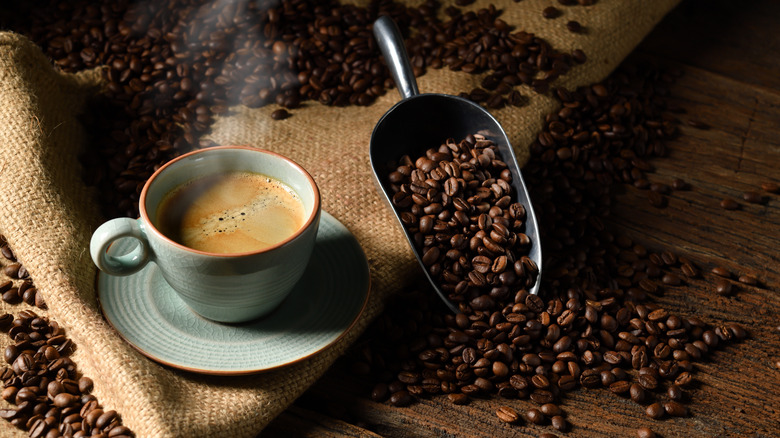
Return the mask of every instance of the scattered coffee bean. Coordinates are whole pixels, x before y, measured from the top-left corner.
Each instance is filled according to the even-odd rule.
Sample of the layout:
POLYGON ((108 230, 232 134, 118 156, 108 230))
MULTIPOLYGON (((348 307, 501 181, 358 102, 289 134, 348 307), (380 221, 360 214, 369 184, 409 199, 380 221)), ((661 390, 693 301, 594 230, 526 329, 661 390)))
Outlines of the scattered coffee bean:
POLYGON ((665 412, 664 406, 660 402, 656 402, 649 405, 646 409, 646 414, 652 418, 659 419, 663 417, 665 412))
POLYGON ((724 198, 720 203, 720 207, 726 210, 736 210, 741 206, 738 202, 731 198, 724 198))
POLYGON ((725 279, 717 279, 715 285, 715 290, 717 294, 724 296, 728 296, 732 294, 733 287, 731 282, 725 279))
POLYGON ((553 6, 547 6, 542 12, 543 17, 549 19, 557 18, 561 15, 562 15, 561 11, 557 8, 553 6))
POLYGON ((675 190, 685 190, 688 188, 688 184, 683 180, 679 178, 675 178, 672 182, 672 188, 675 190))
POLYGON ((526 413, 526 419, 531 423, 539 425, 544 424, 545 420, 546 420, 544 414, 539 410, 535 408, 530 408, 526 413))
POLYGON ((742 194, 742 198, 748 203, 759 204, 765 202, 764 196, 760 193, 756 191, 747 191, 742 194))
POLYGON ((688 119, 687 122, 688 125, 694 128, 702 130, 706 130, 710 129, 710 125, 701 121, 693 119, 688 119))
POLYGON ((712 267, 711 272, 714 274, 720 277, 726 278, 730 278, 732 274, 731 273, 727 268, 721 266, 717 266, 713 268, 712 267))
POLYGON ((780 184, 779 184, 772 182, 765 182, 761 184, 761 189, 766 192, 775 194, 780 193, 780 184))
POLYGON ((568 427, 567 421, 565 420, 563 416, 558 415, 553 417, 552 416, 551 422, 553 427, 557 430, 563 432, 567 431, 568 427))
POLYGON ((667 389, 667 395, 669 399, 674 401, 678 401, 682 400, 683 396, 684 395, 682 390, 679 386, 675 385, 670 385, 667 389))
POLYGON ((584 28, 583 27, 578 21, 573 20, 566 22, 566 26, 569 31, 573 33, 579 33, 583 32, 584 28))
POLYGON ((655 432, 651 429, 647 427, 641 427, 637 429, 637 437, 640 438, 656 438, 656 436, 655 432))
POLYGON ((745 274, 738 277, 738 281, 743 284, 751 286, 755 286, 759 284, 757 278, 751 275, 750 275, 745 274))
POLYGON ((665 412, 669 415, 675 417, 680 417, 688 415, 688 409, 683 405, 675 401, 667 401, 662 403, 665 412))
POLYGON ((275 120, 282 120, 287 118, 290 117, 290 113, 284 109, 277 109, 271 113, 271 118, 275 120))
POLYGON ((390 397, 390 403, 394 406, 399 407, 403 407, 408 406, 412 404, 414 400, 412 396, 406 390, 402 390, 393 393, 390 397))
POLYGON ((501 422, 513 424, 516 423, 520 420, 520 416, 515 410, 510 407, 502 406, 497 409, 496 414, 501 422))

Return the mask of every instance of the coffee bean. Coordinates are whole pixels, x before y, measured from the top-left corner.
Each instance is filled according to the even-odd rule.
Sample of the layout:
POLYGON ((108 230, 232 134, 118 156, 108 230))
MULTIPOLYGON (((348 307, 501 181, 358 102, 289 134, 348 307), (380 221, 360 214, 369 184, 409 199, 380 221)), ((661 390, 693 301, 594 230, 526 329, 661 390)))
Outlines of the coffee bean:
POLYGON ((699 276, 699 272, 698 270, 693 264, 689 263, 684 263, 681 267, 681 269, 684 275, 689 278, 695 278, 699 276))
POLYGON ((566 22, 566 26, 569 31, 573 33, 581 33, 583 30, 583 26, 577 21, 573 20, 566 22))
POLYGON ((765 182, 761 184, 761 189, 766 192, 775 194, 780 193, 780 184, 779 184, 772 182, 765 182))
POLYGON ((11 264, 4 266, 2 270, 5 275, 14 279, 16 279, 21 278, 19 272, 22 267, 23 266, 19 263, 11 263, 11 264))
POLYGON ((551 19, 559 17, 561 15, 561 11, 557 8, 553 6, 548 6, 543 10, 542 14, 544 18, 551 19))
POLYGON ((399 407, 403 407, 408 406, 412 404, 414 400, 412 396, 406 390, 402 390, 394 393, 390 397, 390 403, 394 406, 399 407))
POLYGON ((716 279, 715 290, 719 295, 726 296, 731 295, 733 287, 731 282, 725 279, 716 279))
POLYGON ((384 383, 378 383, 373 389, 370 396, 373 401, 380 402, 387 400, 390 394, 389 392, 388 385, 384 383))
POLYGON ((763 195, 756 191, 747 191, 742 194, 742 197, 746 202, 756 204, 760 204, 766 201, 765 200, 763 196, 763 195))
POLYGON ((545 415, 549 417, 560 416, 562 411, 561 410, 557 405, 551 403, 547 403, 540 406, 540 411, 545 415))
POLYGON ((669 416, 680 417, 688 415, 688 409, 683 405, 675 401, 667 401, 663 403, 664 410, 669 416))
POLYGON ((559 416, 553 416, 551 419, 552 426, 557 430, 563 432, 567 431, 568 427, 568 425, 566 421, 563 416, 557 415, 559 416))
POLYGON ((740 206, 738 202, 733 199, 729 198, 724 198, 720 203, 720 207, 726 210, 737 210, 740 206))
POLYGON ((643 403, 646 398, 646 393, 644 389, 641 385, 636 383, 632 383, 629 388, 629 393, 631 400, 637 403, 643 403))
POLYGON ((663 417, 665 412, 665 407, 659 402, 651 404, 646 408, 646 414, 650 417, 655 419, 659 419, 663 417))
POLYGON ((461 393, 452 393, 447 395, 450 401, 451 402, 456 405, 463 405, 468 404, 470 398, 466 395, 461 393))
POLYGON ((758 285, 758 281, 755 276, 744 274, 746 275, 741 275, 738 277, 738 281, 743 284, 751 286, 755 286, 758 285))
POLYGON ((501 421, 505 423, 509 423, 511 424, 516 423, 520 420, 520 416, 515 410, 510 407, 505 406, 501 406, 496 410, 496 414, 501 421))
POLYGON ((647 427, 641 427, 637 429, 637 437, 640 438, 655 438, 656 436, 655 432, 651 429, 647 427))
POLYGON ((688 188, 688 184, 683 180, 679 178, 675 178, 672 182, 672 188, 675 190, 685 190, 688 188))
POLYGON ((693 119, 688 119, 687 122, 688 125, 697 129, 706 130, 710 129, 709 125, 701 121, 693 119))
POLYGON ((731 276, 731 272, 726 269, 725 267, 718 266, 713 268, 712 268, 711 272, 716 275, 722 277, 726 278, 730 278, 731 276))
POLYGON ((283 120, 290 117, 290 113, 284 109, 277 109, 271 113, 271 118, 275 120, 283 120))
POLYGON ((546 419, 543 413, 539 410, 535 408, 532 408, 527 411, 525 415, 527 420, 531 423, 539 425, 544 424, 546 419))
POLYGON ((669 399, 674 401, 678 401, 682 400, 683 396, 683 392, 682 390, 679 386, 675 385, 670 385, 667 389, 667 395, 669 399))
POLYGON ((0 247, 0 254, 9 261, 16 262, 16 258, 13 252, 9 246, 7 245, 2 245, 2 247, 0 247))

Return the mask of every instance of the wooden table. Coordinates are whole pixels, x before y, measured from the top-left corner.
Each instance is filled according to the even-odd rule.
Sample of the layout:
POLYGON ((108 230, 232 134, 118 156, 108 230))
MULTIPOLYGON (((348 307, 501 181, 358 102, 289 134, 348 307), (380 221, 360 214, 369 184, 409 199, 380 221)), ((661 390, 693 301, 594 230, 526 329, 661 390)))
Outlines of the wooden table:
MULTIPOLYGON (((695 315, 709 322, 730 321, 741 323, 751 333, 750 339, 724 347, 696 365, 697 384, 690 392, 690 416, 657 421, 649 418, 637 404, 603 390, 578 390, 568 394, 562 405, 572 426, 567 436, 636 436, 636 428, 647 425, 663 437, 690 436, 780 436, 780 234, 780 195, 764 193, 767 202, 752 205, 741 200, 742 192, 759 189, 762 182, 780 182, 780 38, 775 27, 780 21, 780 3, 773 0, 742 2, 692 0, 683 2, 644 41, 636 51, 685 72, 670 90, 687 117, 707 123, 712 128, 704 130, 682 125, 682 136, 668 144, 671 156, 653 161, 656 168, 653 178, 666 183, 679 176, 691 184, 691 190, 673 192, 665 209, 650 207, 645 194, 631 186, 619 197, 609 227, 616 231, 623 231, 652 248, 676 248, 678 253, 699 263, 705 278, 671 290, 655 300, 662 306, 685 315, 695 315), (738 286, 735 295, 725 298, 714 293, 709 270, 719 264, 735 274, 754 274, 761 281, 758 287, 738 286), (740 201, 741 208, 726 212, 718 204, 726 196, 740 201)), ((481 437, 536 436, 553 428, 533 426, 512 427, 500 422, 494 412, 501 402, 497 399, 473 400, 468 406, 454 406, 444 397, 422 400, 405 409, 371 401, 365 383, 358 382, 349 370, 349 361, 338 361, 329 372, 265 430, 261 436, 345 437, 370 436, 405 437, 481 437)))

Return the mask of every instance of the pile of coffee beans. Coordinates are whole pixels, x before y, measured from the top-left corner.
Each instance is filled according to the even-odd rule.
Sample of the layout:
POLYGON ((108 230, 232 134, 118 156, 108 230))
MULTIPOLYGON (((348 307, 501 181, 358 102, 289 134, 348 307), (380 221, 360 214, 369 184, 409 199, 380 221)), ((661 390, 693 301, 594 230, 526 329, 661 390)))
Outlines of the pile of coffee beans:
MULTIPOLYGON (((649 182, 650 159, 666 155, 666 141, 678 134, 676 123, 665 107, 668 85, 675 77, 650 66, 625 66, 602 83, 574 90, 555 89, 563 107, 546 118, 546 126, 530 149, 532 157, 525 170, 539 222, 545 257, 545 274, 539 296, 530 294, 521 285, 510 288, 486 311, 463 306, 461 314, 450 314, 427 289, 400 294, 365 336, 369 341, 356 351, 356 369, 366 371, 376 383, 370 397, 402 407, 414 402, 415 397, 447 396, 454 404, 465 404, 473 397, 496 397, 507 401, 496 410, 497 419, 505 423, 548 425, 561 432, 570 428, 559 404, 567 392, 581 388, 601 388, 633 401, 651 418, 688 415, 688 390, 694 382, 694 363, 706 357, 715 348, 748 335, 741 326, 731 323, 711 325, 698 318, 677 315, 653 303, 654 296, 703 276, 695 263, 669 249, 654 251, 624 235, 612 233, 605 223, 620 184, 631 184, 662 196, 673 189, 649 182), (530 399, 534 406, 522 413, 508 400, 530 399)), ((432 167, 431 151, 413 163, 414 167, 432 167)), ((411 226, 421 227, 423 214, 408 218, 411 226)), ((484 209, 493 208, 500 198, 493 195, 484 209)), ((413 168, 408 159, 397 172, 403 174, 403 166, 413 168)), ((636 432, 647 437, 651 429, 636 432)))
POLYGON ((85 180, 100 190, 106 216, 137 216, 137 202, 143 184, 156 169, 177 155, 212 143, 199 140, 209 129, 213 116, 224 114, 231 105, 261 106, 273 102, 285 107, 271 113, 274 120, 286 120, 303 101, 312 100, 327 105, 368 105, 394 85, 370 30, 379 15, 390 15, 408 37, 407 45, 416 74, 422 74, 426 68, 448 68, 474 74, 488 73, 479 87, 465 96, 492 108, 524 104, 525 100, 513 86, 525 83, 544 93, 552 80, 566 73, 573 64, 586 61, 581 49, 569 54, 558 53, 545 40, 523 31, 513 32, 493 6, 465 14, 453 6, 446 9, 449 20, 438 19, 439 3, 429 0, 414 8, 385 0, 375 1, 363 8, 334 1, 286 0, 275 2, 210 2, 203 0, 170 0, 162 2, 133 2, 126 0, 95 2, 84 0, 70 2, 18 2, 0 18, 0 26, 29 35, 61 69, 72 72, 102 66, 108 83, 101 100, 85 122, 92 137, 89 150, 83 156, 85 180))
POLYGON ((406 155, 400 159, 399 167, 387 176, 393 193, 392 202, 408 232, 412 235, 426 269, 451 301, 459 305, 463 313, 470 314, 475 310, 484 312, 496 309, 496 303, 505 302, 518 288, 529 288, 537 282, 538 266, 528 255, 532 242, 525 232, 526 209, 522 204, 514 201, 516 195, 512 186, 512 174, 503 161, 495 144, 481 135, 475 133, 458 142, 449 138, 436 149, 428 149, 424 155, 413 159, 406 155))
POLYGON ((75 363, 68 357, 74 348, 72 341, 66 337, 64 331, 57 323, 30 310, 22 310, 16 317, 7 313, 0 316, 0 329, 5 330, 14 342, 4 349, 4 361, 10 365, 4 368, 0 374, 4 385, 1 396, 14 407, 0 409, 0 417, 18 428, 29 431, 29 437, 36 438, 99 436, 117 438, 132 437, 133 433, 124 425, 116 411, 102 409, 95 396, 90 394, 93 384, 90 378, 78 375, 75 363))
MULTIPOLYGON (((19 429, 26 430, 31 438, 43 438, 97 436, 117 438, 134 436, 132 432, 123 425, 116 411, 103 409, 95 396, 90 394, 94 383, 90 378, 79 375, 75 363, 68 357, 76 347, 59 324, 29 310, 22 310, 15 316, 9 313, 0 314, 0 330, 5 331, 12 341, 3 351, 3 359, 6 364, 0 371, 3 388, 0 397, 13 407, 0 408, 0 417, 19 429)), ((14 306, 22 302, 41 309, 47 308, 43 298, 22 266, 17 260, 5 237, 0 234, 0 252, 8 262, 1 271, 9 278, 0 282, 0 288, 3 292, 2 300, 14 306)))
POLYGON ((34 285, 26 269, 22 264, 18 262, 12 250, 8 244, 4 236, 0 236, 0 254, 10 263, 2 267, 3 274, 9 278, 5 280, 0 280, 0 293, 3 301, 9 304, 17 304, 24 302, 32 306, 45 309, 46 305, 42 294, 38 293, 38 289, 34 285), (14 285, 14 280, 22 280, 18 286, 14 285))

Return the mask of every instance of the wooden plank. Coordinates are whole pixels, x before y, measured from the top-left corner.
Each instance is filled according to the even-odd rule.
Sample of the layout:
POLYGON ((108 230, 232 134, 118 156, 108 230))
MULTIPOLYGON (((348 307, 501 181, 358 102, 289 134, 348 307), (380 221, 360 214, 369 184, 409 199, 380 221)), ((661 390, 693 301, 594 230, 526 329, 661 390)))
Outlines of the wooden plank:
POLYGON ((377 438, 381 437, 359 426, 335 419, 330 416, 296 406, 292 406, 284 412, 267 428, 258 436, 262 438, 273 437, 327 438, 348 437, 377 438))
POLYGON ((780 39, 776 30, 780 17, 780 1, 686 0, 667 16, 640 45, 640 50, 728 76, 741 81, 772 89, 780 89, 780 39))

